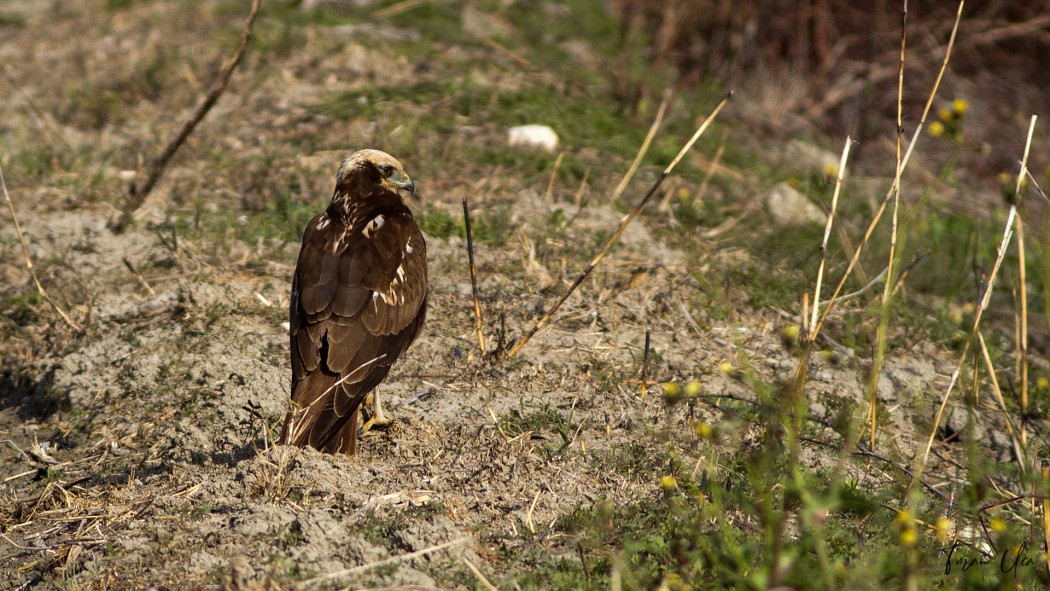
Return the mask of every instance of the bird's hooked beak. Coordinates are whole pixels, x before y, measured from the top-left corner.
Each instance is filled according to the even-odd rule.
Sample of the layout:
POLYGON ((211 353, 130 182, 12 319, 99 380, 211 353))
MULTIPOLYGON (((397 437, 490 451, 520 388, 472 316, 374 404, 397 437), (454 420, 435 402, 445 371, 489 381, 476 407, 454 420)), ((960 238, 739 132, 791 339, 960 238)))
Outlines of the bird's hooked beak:
POLYGON ((415 197, 415 184, 407 174, 400 171, 388 179, 398 188, 409 192, 412 197, 415 197))

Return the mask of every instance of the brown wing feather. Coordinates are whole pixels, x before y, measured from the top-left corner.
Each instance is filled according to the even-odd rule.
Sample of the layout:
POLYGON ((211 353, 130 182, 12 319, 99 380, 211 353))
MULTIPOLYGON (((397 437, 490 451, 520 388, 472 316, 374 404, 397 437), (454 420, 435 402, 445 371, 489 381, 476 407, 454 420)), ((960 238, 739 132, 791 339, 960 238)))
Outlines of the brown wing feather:
POLYGON ((382 226, 364 235, 355 227, 348 228, 323 212, 308 223, 294 276, 290 309, 290 334, 293 375, 292 398, 298 409, 288 414, 281 441, 298 445, 308 444, 324 451, 352 451, 355 425, 353 418, 364 396, 385 378, 394 362, 408 347, 422 328, 425 317, 427 290, 426 250, 424 240, 407 210, 403 209, 386 213, 382 226))

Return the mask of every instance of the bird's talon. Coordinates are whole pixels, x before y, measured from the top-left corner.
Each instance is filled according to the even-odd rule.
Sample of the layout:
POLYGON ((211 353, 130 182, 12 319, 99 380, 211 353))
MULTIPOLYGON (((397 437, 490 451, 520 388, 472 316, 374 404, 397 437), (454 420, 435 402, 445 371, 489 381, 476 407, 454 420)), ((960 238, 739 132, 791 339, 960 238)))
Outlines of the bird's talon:
POLYGON ((367 396, 364 405, 370 412, 366 413, 369 415, 362 427, 363 433, 373 428, 381 429, 386 428, 392 425, 394 421, 384 413, 380 403, 378 393, 374 392, 367 396))

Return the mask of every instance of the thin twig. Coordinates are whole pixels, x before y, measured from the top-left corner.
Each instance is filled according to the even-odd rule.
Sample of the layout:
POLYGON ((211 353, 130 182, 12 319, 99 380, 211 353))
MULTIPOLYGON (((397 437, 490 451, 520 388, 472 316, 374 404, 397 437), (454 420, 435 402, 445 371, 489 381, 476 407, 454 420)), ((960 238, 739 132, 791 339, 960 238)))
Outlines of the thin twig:
MULTIPOLYGON (((837 297, 834 301, 841 303, 841 302, 861 296, 879 283, 884 282, 888 268, 882 271, 867 284, 863 287, 856 291, 848 294, 837 297)), ((832 300, 826 300, 819 303, 822 306, 826 306, 830 304, 832 300)))
POLYGON ((475 324, 479 349, 483 356, 486 352, 486 348, 484 339, 482 315, 480 303, 474 254, 472 228, 468 202, 465 195, 462 200, 468 251, 469 269, 472 287, 473 301, 475 316, 475 324))
POLYGON ((656 116, 631 166, 614 191, 612 199, 615 201, 621 196, 647 152, 652 141, 661 123, 666 111, 670 98, 670 92, 667 92, 659 108, 656 116))
POLYGON ((19 241, 24 258, 25 265, 30 274, 36 288, 41 297, 56 311, 67 325, 75 331, 80 331, 81 329, 50 297, 40 282, 35 271, 14 207, 13 203, 9 195, 3 175, 2 166, 0 166, 0 187, 2 187, 3 194, 11 215, 16 234, 19 241))
POLYGON ((597 254, 565 293, 550 310, 545 313, 515 345, 508 354, 509 358, 515 356, 526 343, 540 330, 550 322, 551 317, 588 276, 607 253, 633 219, 637 216, 677 165, 721 111, 733 94, 732 90, 717 106, 683 147, 674 159, 661 174, 653 185, 642 199, 629 214, 623 218, 617 230, 610 236, 597 254))
POLYGON ((150 285, 135 266, 131 260, 126 256, 122 259, 126 268, 136 277, 140 284, 148 291, 151 296, 156 296, 156 292, 150 285))
MULTIPOLYGON (((1016 184, 1014 202, 1010 208, 1003 235, 997 249, 997 257, 987 281, 983 296, 976 311, 973 326, 970 332, 974 335, 978 335, 982 317, 989 304, 997 275, 1007 250, 1012 235, 1014 219, 1017 214, 1017 208, 1022 196, 1023 182, 1027 173, 1027 166, 1037 115, 1032 115, 1020 169, 1016 184)), ((942 398, 920 463, 915 472, 916 476, 912 479, 912 486, 924 469, 945 409, 963 364, 970 349, 971 338, 965 346, 947 390, 942 398)))
POLYGON ((532 517, 534 510, 539 499, 541 492, 540 490, 537 490, 531 503, 526 515, 526 525, 531 533, 535 535, 536 531, 532 517))
POLYGON ((489 591, 500 591, 494 586, 488 580, 472 562, 465 557, 461 557, 461 560, 472 572, 481 584, 489 591))
POLYGON ((643 360, 640 377, 641 386, 640 387, 640 395, 643 399, 647 396, 648 378, 648 366, 650 354, 650 331, 646 329, 644 345, 643 360))
MULTIPOLYGON (((1009 415, 995 371, 982 331, 978 331, 977 336, 983 359, 988 370, 993 392, 1003 414, 1008 433, 1011 439, 1017 459, 1022 464, 1024 459, 1023 446, 1014 427, 1009 415)), ((1023 474, 1026 470, 1026 465, 1021 465, 1021 471, 1023 474)))
POLYGON ((322 582, 345 577, 367 571, 390 564, 405 562, 423 556, 446 549, 450 547, 470 540, 470 536, 464 536, 447 542, 405 554, 342 570, 329 573, 301 581, 301 585, 313 585, 322 582))
POLYGON ((499 420, 494 412, 491 407, 488 407, 487 410, 496 427, 498 431, 505 443, 509 443, 511 438, 507 435, 500 424, 499 420))
POLYGON ((164 150, 151 165, 149 175, 144 183, 140 185, 133 183, 130 189, 128 199, 121 215, 112 228, 114 232, 122 232, 132 220, 135 212, 141 206, 160 178, 171 159, 200 122, 208 113, 226 89, 233 71, 240 62, 250 39, 254 22, 259 11, 262 0, 253 0, 248 17, 243 28, 241 41, 235 52, 224 65, 217 79, 198 105, 193 114, 183 125, 177 134, 167 145, 164 150))

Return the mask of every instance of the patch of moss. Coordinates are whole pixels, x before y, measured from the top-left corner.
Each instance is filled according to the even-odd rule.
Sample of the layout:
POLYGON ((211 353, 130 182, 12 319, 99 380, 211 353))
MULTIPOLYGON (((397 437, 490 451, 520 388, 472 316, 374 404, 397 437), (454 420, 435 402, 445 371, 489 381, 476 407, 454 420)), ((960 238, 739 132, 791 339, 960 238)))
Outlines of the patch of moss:
MULTIPOLYGON (((472 229, 474 242, 479 244, 483 243, 498 247, 504 245, 509 238, 510 224, 510 210, 506 207, 499 207, 483 212, 471 212, 472 229)), ((466 240, 466 227, 462 216, 454 216, 445 208, 434 206, 428 206, 416 215, 417 222, 424 235, 435 238, 446 240, 453 236, 466 240)))
POLYGON ((25 17, 19 14, 13 13, 0 13, 0 27, 22 27, 25 23, 25 17))

